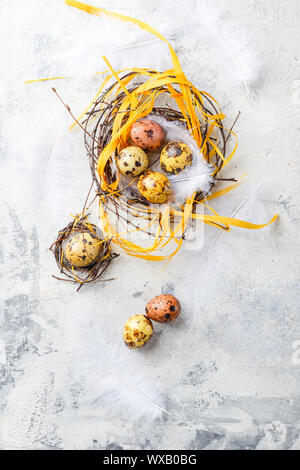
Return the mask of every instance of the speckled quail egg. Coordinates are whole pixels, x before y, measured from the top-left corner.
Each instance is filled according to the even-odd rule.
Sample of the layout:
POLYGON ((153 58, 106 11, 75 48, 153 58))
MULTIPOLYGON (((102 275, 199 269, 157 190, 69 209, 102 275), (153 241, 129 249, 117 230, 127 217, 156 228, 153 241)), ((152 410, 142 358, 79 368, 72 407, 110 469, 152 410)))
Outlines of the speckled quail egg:
POLYGON ((137 186, 140 193, 145 199, 151 203, 156 204, 161 204, 167 202, 170 196, 171 192, 171 186, 169 181, 167 177, 160 172, 152 171, 148 171, 140 176, 137 186))
POLYGON ((168 173, 175 174, 179 173, 187 167, 191 165, 193 159, 192 152, 190 148, 186 143, 179 141, 172 141, 167 144, 161 152, 160 161, 161 168, 168 173))
POLYGON ((122 150, 119 154, 117 158, 117 164, 120 171, 123 175, 130 176, 138 176, 147 169, 148 165, 148 157, 146 153, 140 148, 136 146, 128 146, 122 150))
POLYGON ((169 322, 177 318, 181 311, 181 307, 179 302, 173 295, 169 294, 163 294, 155 297, 150 300, 146 305, 145 310, 148 317, 155 321, 160 322, 169 322))
POLYGON ((68 241, 65 248, 64 253, 66 259, 73 267, 77 268, 81 268, 86 267, 92 264, 96 261, 100 251, 101 246, 98 242, 100 241, 99 238, 91 233, 87 232, 80 233, 78 232, 68 241))
POLYGON ((123 331, 123 338, 126 346, 132 349, 134 349, 142 347, 149 341, 153 334, 153 328, 151 320, 146 316, 141 314, 137 314, 129 318, 125 324, 123 331))
POLYGON ((130 136, 133 144, 146 150, 150 151, 154 151, 158 149, 163 143, 165 137, 165 133, 162 127, 156 122, 152 120, 148 119, 141 119, 133 124, 130 131, 130 136))

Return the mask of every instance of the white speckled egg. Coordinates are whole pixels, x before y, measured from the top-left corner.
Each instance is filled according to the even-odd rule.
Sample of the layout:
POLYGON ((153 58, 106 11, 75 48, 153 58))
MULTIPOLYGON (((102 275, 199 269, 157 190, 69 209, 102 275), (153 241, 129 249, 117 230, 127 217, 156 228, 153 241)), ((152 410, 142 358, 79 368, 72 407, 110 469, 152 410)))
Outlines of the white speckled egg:
POLYGON ((146 316, 141 314, 137 314, 129 318, 125 324, 123 331, 123 338, 126 346, 132 349, 136 349, 142 347, 149 341, 153 334, 153 328, 151 320, 146 316))
POLYGON ((92 264, 96 261, 99 254, 101 248, 100 241, 98 237, 89 232, 78 232, 68 241, 65 248, 64 253, 66 259, 73 267, 78 268, 86 267, 92 264))
POLYGON ((156 204, 161 204, 167 202, 170 196, 171 192, 171 186, 169 181, 167 177, 163 174, 159 172, 152 171, 146 171, 139 179, 137 186, 140 193, 145 199, 151 203, 156 204))
POLYGON ((137 176, 147 169, 148 165, 148 157, 144 150, 136 146, 128 146, 122 150, 119 154, 117 158, 117 164, 120 171, 123 175, 130 176, 137 176))

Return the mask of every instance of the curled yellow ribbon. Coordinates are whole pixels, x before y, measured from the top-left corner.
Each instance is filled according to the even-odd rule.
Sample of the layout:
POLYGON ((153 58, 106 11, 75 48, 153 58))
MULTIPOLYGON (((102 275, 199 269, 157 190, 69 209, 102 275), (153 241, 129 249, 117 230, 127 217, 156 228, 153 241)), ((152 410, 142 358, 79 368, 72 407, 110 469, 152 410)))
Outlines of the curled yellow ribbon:
MULTIPOLYGON (((179 60, 172 46, 158 31, 142 21, 74 0, 65 0, 66 4, 93 15, 99 16, 103 15, 132 23, 160 39, 167 44, 171 55, 173 69, 162 72, 135 67, 135 68, 119 71, 113 69, 107 58, 103 58, 108 67, 108 75, 103 81, 100 88, 92 101, 83 112, 78 121, 84 116, 103 91, 111 79, 115 77, 116 83, 104 96, 104 100, 110 99, 111 94, 122 91, 126 94, 115 115, 111 139, 99 156, 97 169, 103 188, 107 192, 109 197, 123 197, 118 190, 118 180, 109 185, 106 181, 104 172, 107 161, 117 151, 128 144, 127 139, 131 125, 137 120, 148 115, 152 111, 155 101, 160 94, 167 92, 174 101, 182 114, 188 129, 197 143, 205 158, 211 162, 212 157, 217 154, 226 165, 235 153, 237 146, 236 134, 231 130, 227 130, 236 140, 233 150, 228 157, 224 155, 212 139, 214 129, 220 127, 220 123, 225 117, 215 99, 205 91, 199 91, 187 78, 181 68, 179 60), (197 100, 202 104, 205 97, 213 102, 216 110, 215 114, 209 114, 204 111, 197 100), (126 87, 138 76, 146 77, 142 84, 132 91, 126 87), (198 114, 209 125, 204 142, 201 135, 201 123, 198 114), (130 72, 130 76, 120 77, 122 72, 130 72), (206 143, 210 144, 211 151, 207 154, 206 143), (125 124, 123 118, 125 112, 128 118, 125 124)), ((260 229, 274 222, 279 215, 275 215, 267 224, 257 224, 229 217, 220 216, 206 202, 226 194, 240 183, 237 183, 207 196, 205 202, 195 200, 195 194, 188 198, 180 211, 168 206, 162 208, 150 208, 135 207, 136 217, 140 220, 151 219, 148 225, 136 228, 135 231, 144 230, 157 223, 157 227, 153 242, 150 246, 143 247, 125 237, 115 229, 107 214, 104 196, 99 197, 99 215, 103 231, 110 240, 124 250, 128 255, 148 260, 159 261, 168 261, 178 252, 182 245, 184 235, 191 220, 200 220, 206 224, 215 226, 221 229, 229 231, 232 226, 249 229, 260 229), (193 209, 197 203, 210 210, 211 214, 198 214, 193 209), (166 248, 172 241, 176 246, 169 254, 157 255, 157 251, 166 248)), ((27 81, 26 83, 56 79, 71 78, 60 76, 27 81)), ((129 206, 126 201, 122 200, 124 207, 129 206)), ((214 176, 218 174, 218 168, 215 169, 214 176)), ((126 234, 130 233, 129 229, 126 234)))

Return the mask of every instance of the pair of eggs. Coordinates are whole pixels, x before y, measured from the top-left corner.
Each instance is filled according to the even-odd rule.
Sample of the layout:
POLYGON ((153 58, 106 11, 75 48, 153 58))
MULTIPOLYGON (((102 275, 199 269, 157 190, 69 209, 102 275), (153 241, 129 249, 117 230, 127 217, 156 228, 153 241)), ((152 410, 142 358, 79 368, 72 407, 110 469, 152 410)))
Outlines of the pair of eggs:
MULTIPOLYGON (((193 157, 192 158, 192 153, 188 145, 180 141, 172 141, 167 144, 161 152, 160 161, 161 168, 167 173, 172 174, 176 174, 181 172, 187 167, 191 165, 193 157)), ((143 149, 137 146, 127 146, 119 154, 117 160, 117 164, 120 171, 123 175, 134 177, 138 176, 148 168, 149 161, 147 155, 143 149)))
POLYGON ((145 310, 146 315, 140 314, 135 315, 129 318, 126 323, 123 330, 123 337, 125 345, 132 349, 137 349, 143 347, 151 338, 153 334, 153 325, 151 320, 162 323, 169 322, 176 319, 180 313, 181 309, 179 301, 171 294, 162 294, 151 299, 147 304, 145 310))
POLYGON ((133 145, 125 148, 119 153, 117 160, 117 164, 121 173, 125 175, 134 177, 139 175, 145 171, 148 167, 149 162, 148 157, 145 151, 155 151, 162 145, 165 138, 165 133, 163 129, 159 124, 152 120, 146 119, 142 119, 133 124, 130 131, 130 138, 133 145))
MULTIPOLYGON (((147 119, 143 119, 135 123, 132 127, 130 133, 131 140, 134 145, 124 148, 117 157, 117 164, 120 171, 123 175, 135 177, 141 175, 148 168, 149 162, 148 157, 145 150, 154 151, 158 149, 162 144, 165 138, 165 133, 161 126, 154 121, 147 119)), ((140 177, 138 183, 138 190, 145 199, 151 203, 156 204, 161 204, 167 202, 171 193, 171 186, 167 177, 162 173, 155 171, 148 171, 140 177)), ((160 161, 161 168, 167 173, 176 174, 182 171, 192 163, 192 153, 188 145, 180 141, 172 141, 167 144, 161 152, 160 161)))

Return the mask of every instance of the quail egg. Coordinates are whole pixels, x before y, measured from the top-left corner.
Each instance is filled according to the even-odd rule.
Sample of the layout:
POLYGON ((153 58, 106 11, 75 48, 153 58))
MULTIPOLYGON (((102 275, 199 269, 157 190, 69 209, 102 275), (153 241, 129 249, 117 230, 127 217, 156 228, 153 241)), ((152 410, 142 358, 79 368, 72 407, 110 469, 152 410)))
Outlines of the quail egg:
POLYGON ((150 300, 146 305, 145 309, 146 315, 154 321, 161 322, 169 322, 177 318, 181 311, 181 307, 179 302, 173 295, 169 294, 163 294, 155 297, 150 300))
POLYGON ((160 172, 152 171, 148 171, 140 176, 137 186, 140 193, 145 199, 151 203, 156 204, 161 204, 167 202, 170 196, 171 192, 171 186, 169 181, 167 177, 160 172))
POLYGON ((142 347, 149 341, 153 334, 153 328, 151 320, 146 316, 141 314, 137 314, 129 318, 125 324, 123 331, 123 338, 126 346, 132 349, 136 349, 142 347))
POLYGON ((146 153, 140 148, 136 146, 128 146, 122 150, 119 154, 117 158, 117 165, 120 171, 123 175, 130 176, 138 176, 147 169, 148 165, 148 157, 146 153))
POLYGON ((158 149, 163 143, 165 136, 164 130, 159 124, 152 120, 148 119, 141 119, 133 124, 130 131, 130 135, 132 143, 143 149, 150 151, 154 151, 158 149))
POLYGON ((64 255, 66 259, 70 264, 72 266, 76 268, 81 268, 86 267, 92 264, 96 261, 98 256, 100 252, 101 246, 98 242, 100 241, 98 237, 89 232, 77 232, 67 243, 64 251, 64 255))
POLYGON ((179 173, 187 167, 191 165, 193 159, 192 152, 190 148, 186 143, 179 141, 172 141, 167 144, 161 152, 160 161, 161 168, 168 173, 175 174, 179 173))

